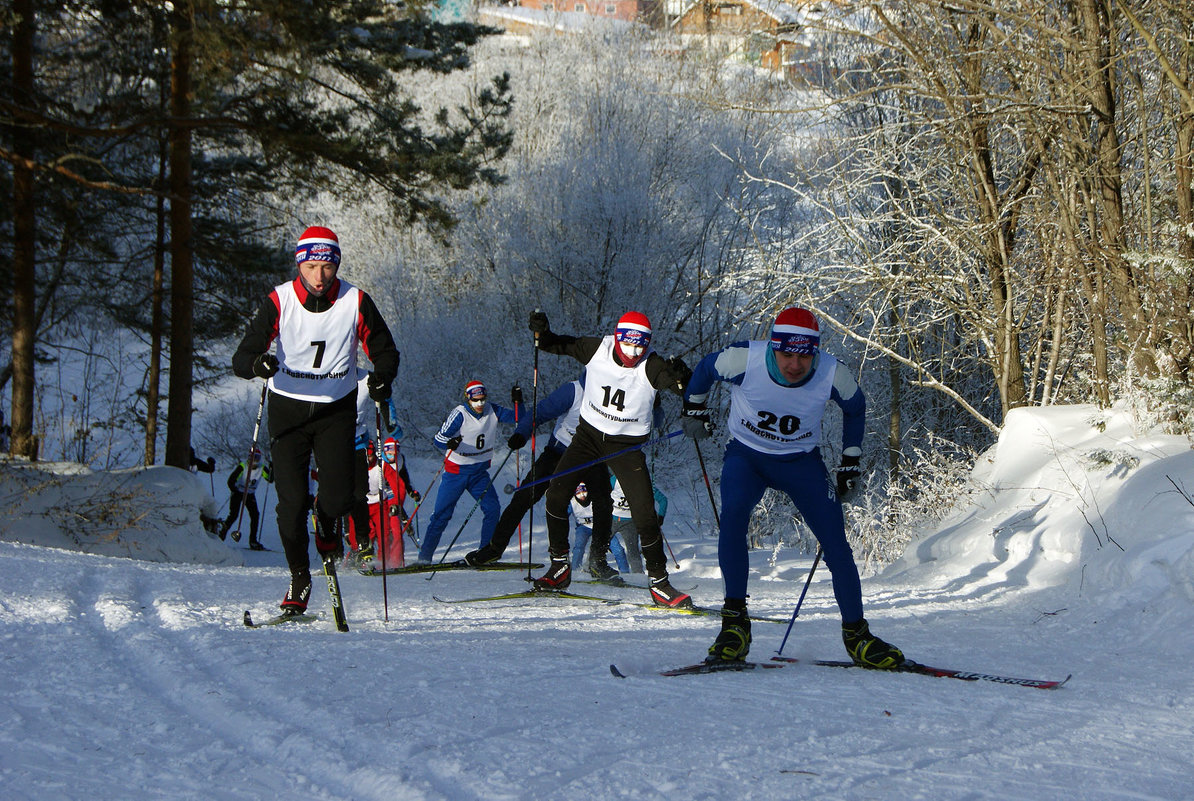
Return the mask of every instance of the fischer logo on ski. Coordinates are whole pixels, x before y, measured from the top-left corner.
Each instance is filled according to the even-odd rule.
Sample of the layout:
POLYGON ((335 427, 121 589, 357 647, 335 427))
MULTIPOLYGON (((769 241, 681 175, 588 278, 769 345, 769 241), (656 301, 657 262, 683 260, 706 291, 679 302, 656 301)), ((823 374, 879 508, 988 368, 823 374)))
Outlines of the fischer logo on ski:
POLYGON ((334 557, 330 555, 323 559, 323 565, 330 595, 332 608, 337 630, 341 632, 348 632, 349 628, 343 606, 342 597, 337 576, 334 557))
MULTIPOLYGON (((982 672, 967 671, 934 667, 909 660, 888 672, 909 673, 935 677, 952 678, 967 681, 982 681, 1041 689, 1057 689, 1066 684, 1073 675, 1067 675, 1064 679, 1054 680, 1020 678, 982 672)), ((815 660, 813 664, 826 667, 853 668, 858 666, 850 661, 828 660, 815 660)), ((784 663, 793 663, 798 660, 789 657, 773 656, 772 661, 784 663)))

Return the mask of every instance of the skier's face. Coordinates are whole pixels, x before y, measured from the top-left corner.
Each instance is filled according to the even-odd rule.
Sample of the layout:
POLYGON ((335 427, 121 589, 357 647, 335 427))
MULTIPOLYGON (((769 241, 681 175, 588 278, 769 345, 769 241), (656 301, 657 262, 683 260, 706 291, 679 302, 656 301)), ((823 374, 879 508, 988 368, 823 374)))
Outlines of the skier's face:
POLYGON ((487 397, 486 391, 482 388, 476 387, 466 392, 466 399, 469 406, 475 414, 481 414, 484 408, 487 397))
POLYGON ((338 267, 332 262, 310 260, 304 262, 298 266, 299 275, 300 279, 309 292, 318 297, 322 297, 335 279, 338 267))
POLYGON ((776 351, 775 356, 778 367, 785 380, 791 383, 797 383, 807 377, 812 366, 814 358, 814 354, 804 354, 776 351))

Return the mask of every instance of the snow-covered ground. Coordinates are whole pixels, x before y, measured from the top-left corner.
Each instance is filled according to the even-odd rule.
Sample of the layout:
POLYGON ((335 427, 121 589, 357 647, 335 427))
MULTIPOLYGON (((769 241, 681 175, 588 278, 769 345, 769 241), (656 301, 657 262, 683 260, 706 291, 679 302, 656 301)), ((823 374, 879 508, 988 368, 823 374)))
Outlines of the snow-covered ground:
MULTIPOLYGON (((1000 441, 975 470, 974 491, 956 514, 916 539, 902 560, 863 585, 873 629, 922 663, 1038 678, 1074 678, 1056 691, 795 664, 782 670, 664 679, 654 671, 701 660, 718 621, 622 605, 541 600, 452 605, 435 601, 524 589, 520 572, 455 572, 390 578, 386 622, 381 580, 344 572, 341 579, 352 632, 336 633, 318 582, 312 604, 326 619, 311 625, 249 630, 240 625, 244 609, 266 618, 286 589, 281 553, 254 553, 208 539, 197 522, 155 512, 155 496, 183 504, 210 481, 160 467, 139 478, 120 473, 121 504, 84 504, 74 482, 27 475, 0 486, 6 511, 0 515, 0 798, 9 799, 618 799, 1180 799, 1192 796, 1194 613, 1194 456, 1186 439, 1137 434, 1124 415, 1073 407, 1013 412, 1000 441), (132 529, 113 509, 141 505, 132 529), (610 662, 630 675, 625 681, 610 676, 610 662)), ((672 580, 706 606, 721 603, 715 542, 670 522, 694 514, 682 492, 673 493, 667 532, 680 565, 672 580)), ((820 571, 783 652, 799 658, 845 658, 827 575, 820 571)), ((811 558, 754 551, 751 611, 787 619, 803 585, 811 558)), ((758 621, 752 658, 765 660, 779 648, 786 626, 758 621)), ((577 591, 643 601, 647 592, 575 585, 577 591)), ((536 550, 544 543, 541 510, 536 515, 536 550)), ((476 516, 460 543, 473 547, 476 516)))

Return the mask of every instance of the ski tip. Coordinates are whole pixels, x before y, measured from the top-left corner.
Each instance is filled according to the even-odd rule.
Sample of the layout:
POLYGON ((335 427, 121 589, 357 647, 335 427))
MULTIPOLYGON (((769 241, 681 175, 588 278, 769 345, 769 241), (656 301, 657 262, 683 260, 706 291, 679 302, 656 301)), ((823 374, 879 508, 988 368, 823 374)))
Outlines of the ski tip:
POLYGON ((609 668, 611 673, 614 677, 623 678, 627 678, 627 676, 618 669, 616 665, 610 664, 609 668))

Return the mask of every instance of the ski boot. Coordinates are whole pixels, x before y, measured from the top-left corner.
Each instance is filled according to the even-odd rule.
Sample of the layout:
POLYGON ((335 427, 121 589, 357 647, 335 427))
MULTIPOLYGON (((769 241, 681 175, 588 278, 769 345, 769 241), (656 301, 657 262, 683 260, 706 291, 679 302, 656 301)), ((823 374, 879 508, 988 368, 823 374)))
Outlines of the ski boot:
POLYGON ((266 550, 264 546, 255 538, 250 538, 249 549, 251 550, 258 551, 262 551, 266 550))
POLYGON ((309 572, 305 571, 299 574, 293 574, 287 591, 281 604, 281 608, 284 615, 303 615, 306 611, 311 590, 311 578, 309 572))
POLYGON ((613 579, 620 577, 619 572, 611 567, 608 563, 606 559, 595 560, 591 558, 588 567, 588 571, 593 578, 602 581, 611 581, 613 579))
POLYGON ((537 591, 564 591, 571 583, 571 571, 567 554, 559 556, 550 553, 550 563, 547 571, 544 575, 533 581, 533 589, 537 591))
POLYGON ((705 662, 712 663, 744 660, 748 653, 751 640, 751 629, 745 599, 732 599, 726 598, 721 612, 722 628, 714 643, 710 646, 705 662))
POLYGON ((666 573, 664 576, 650 579, 650 592, 653 602, 657 605, 680 609, 693 609, 694 605, 690 596, 674 588, 670 583, 666 573))
POLYGON ((464 556, 464 560, 467 565, 471 567, 479 567, 496 561, 500 558, 501 554, 497 553, 487 545, 476 550, 469 552, 464 556))
POLYGON ((315 547, 321 559, 325 561, 330 557, 337 563, 344 558, 344 544, 340 532, 339 521, 333 522, 330 532, 320 517, 316 515, 315 538, 315 547))
POLYGON ((855 664, 862 667, 876 669, 895 669, 905 662, 902 652, 897 648, 871 634, 868 623, 865 618, 853 623, 842 623, 843 641, 848 653, 855 664))

